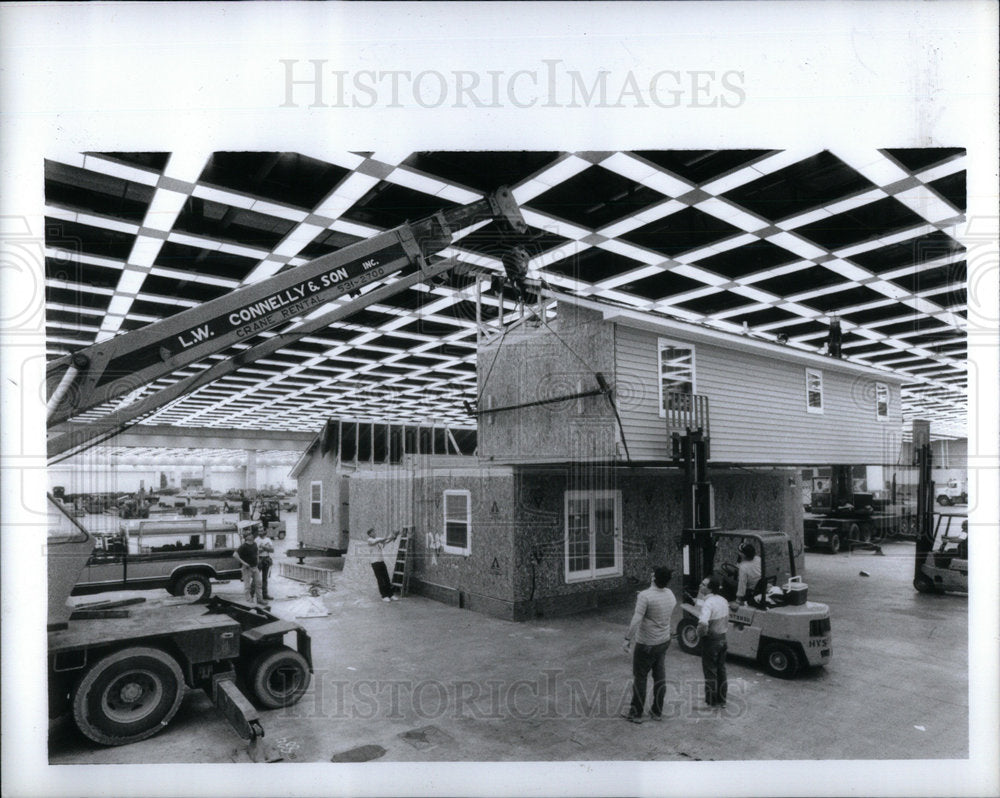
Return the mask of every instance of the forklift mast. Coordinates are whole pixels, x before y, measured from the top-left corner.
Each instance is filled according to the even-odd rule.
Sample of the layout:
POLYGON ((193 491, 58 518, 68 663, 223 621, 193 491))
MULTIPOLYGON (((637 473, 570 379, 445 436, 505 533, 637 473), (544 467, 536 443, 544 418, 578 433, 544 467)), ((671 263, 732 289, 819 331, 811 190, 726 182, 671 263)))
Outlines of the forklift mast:
POLYGON ((708 478, 707 465, 709 454, 709 410, 707 397, 691 394, 669 393, 665 399, 668 423, 668 433, 672 439, 674 460, 683 465, 685 477, 684 506, 686 524, 682 531, 680 545, 682 549, 684 573, 682 589, 684 593, 694 597, 703 578, 712 572, 715 554, 715 541, 713 535, 719 528, 715 526, 714 491, 708 478))
POLYGON ((917 527, 914 573, 915 578, 921 574, 921 566, 932 549, 935 537, 933 525, 933 513, 934 483, 931 477, 933 455, 930 443, 929 422, 922 420, 914 420, 912 430, 913 460, 918 472, 916 521, 917 527))
POLYGON ((501 231, 513 233, 511 247, 528 229, 510 190, 502 188, 475 203, 439 212, 417 222, 407 223, 166 318, 136 330, 90 345, 47 364, 47 416, 50 433, 48 452, 50 459, 71 450, 80 450, 115 434, 163 405, 361 309, 456 267, 452 261, 427 262, 428 258, 451 245, 457 232, 483 220, 497 220, 501 231), (137 391, 187 366, 286 324, 283 331, 193 375, 176 381, 128 404, 137 391), (72 429, 65 422, 97 406, 125 398, 107 418, 72 429), (316 311, 347 293, 352 299, 316 316, 316 311), (399 278, 360 295, 361 288, 394 276, 399 278), (417 272, 398 276, 407 266, 417 266, 417 272))

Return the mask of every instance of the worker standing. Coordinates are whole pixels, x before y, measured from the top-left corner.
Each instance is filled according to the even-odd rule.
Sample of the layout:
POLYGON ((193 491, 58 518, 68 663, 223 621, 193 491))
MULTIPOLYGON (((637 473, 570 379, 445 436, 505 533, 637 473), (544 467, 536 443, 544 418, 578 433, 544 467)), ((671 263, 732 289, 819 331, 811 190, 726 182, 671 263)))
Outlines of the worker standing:
POLYGON ((669 647, 671 638, 671 617, 676 604, 675 596, 667 587, 672 576, 671 569, 658 566, 653 572, 650 587, 638 594, 635 611, 625 638, 624 648, 627 653, 634 638, 635 644, 632 663, 633 673, 633 689, 631 706, 625 718, 634 723, 642 723, 648 675, 652 669, 654 683, 650 717, 655 721, 662 721, 662 710, 666 688, 665 655, 669 647))
POLYGON ((269 595, 268 588, 268 579, 273 563, 274 545, 263 524, 259 524, 258 531, 255 540, 258 550, 258 564, 261 576, 261 591, 265 601, 269 601, 273 598, 269 595))
POLYGON ((258 550, 253 531, 248 529, 244 532, 243 543, 235 552, 235 556, 241 565, 245 599, 247 603, 252 604, 264 605, 258 562, 258 550))
POLYGON ((701 650, 703 674, 705 679, 705 701, 710 706, 725 706, 728 687, 726 669, 727 644, 726 633, 728 622, 729 604, 721 594, 721 580, 713 574, 704 584, 706 596, 703 602, 697 630, 701 639, 701 650))
POLYGON ((384 545, 393 541, 398 537, 398 531, 389 536, 381 537, 374 537, 374 528, 367 530, 367 542, 371 550, 371 564, 376 577, 381 597, 384 602, 396 601, 400 598, 395 595, 383 556, 384 545))

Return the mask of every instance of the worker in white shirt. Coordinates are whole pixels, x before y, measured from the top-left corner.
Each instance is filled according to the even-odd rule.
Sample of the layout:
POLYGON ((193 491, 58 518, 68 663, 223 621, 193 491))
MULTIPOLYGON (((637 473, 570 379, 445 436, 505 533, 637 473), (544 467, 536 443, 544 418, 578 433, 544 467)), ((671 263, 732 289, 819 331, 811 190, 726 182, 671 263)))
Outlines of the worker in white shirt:
POLYGON ((736 600, 742 604, 752 597, 761 577, 761 567, 760 560, 756 555, 756 551, 752 543, 747 542, 739 547, 740 559, 738 566, 738 580, 736 596, 736 600))
POLYGON ((382 601, 386 602, 398 601, 399 597, 395 594, 383 555, 383 549, 385 545, 395 540, 399 534, 398 530, 390 535, 376 538, 374 527, 367 531, 367 543, 370 548, 372 568, 375 574, 382 601))
POLYGON ((698 625, 698 632, 701 639, 703 673, 705 680, 705 701, 710 706, 725 706, 727 694, 727 679, 726 670, 727 642, 726 635, 729 613, 729 604, 721 594, 721 580, 714 574, 703 583, 706 594, 702 607, 698 625))

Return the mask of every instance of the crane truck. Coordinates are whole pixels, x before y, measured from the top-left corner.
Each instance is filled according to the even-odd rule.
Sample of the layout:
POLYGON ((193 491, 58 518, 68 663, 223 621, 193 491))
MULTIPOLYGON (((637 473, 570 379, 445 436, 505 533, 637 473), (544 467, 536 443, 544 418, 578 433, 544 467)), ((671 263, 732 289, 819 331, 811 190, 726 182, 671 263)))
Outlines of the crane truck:
MULTIPOLYGON (((430 258, 453 243, 456 233, 480 222, 495 221, 504 236, 523 236, 528 228, 510 191, 504 187, 474 203, 441 211, 419 221, 407 223, 139 329, 90 345, 47 364, 48 455, 51 464, 110 438, 170 402, 368 306, 455 268, 454 261, 430 258), (224 351, 227 356, 195 374, 162 386, 166 377, 188 365, 224 351), (82 425, 71 420, 89 410, 96 419, 82 425), (259 334, 276 328, 280 331, 259 343, 259 334), (322 307, 345 295, 350 298, 324 311, 322 307)), ((212 596, 206 604, 137 605, 130 601, 73 607, 67 602, 95 545, 91 534, 50 498, 48 672, 51 715, 70 712, 81 733, 99 744, 118 745, 142 740, 163 730, 177 710, 186 688, 205 690, 250 747, 251 758, 265 757, 260 740, 264 733, 255 705, 268 709, 291 706, 307 691, 312 670, 311 639, 305 629, 258 606, 212 596)))

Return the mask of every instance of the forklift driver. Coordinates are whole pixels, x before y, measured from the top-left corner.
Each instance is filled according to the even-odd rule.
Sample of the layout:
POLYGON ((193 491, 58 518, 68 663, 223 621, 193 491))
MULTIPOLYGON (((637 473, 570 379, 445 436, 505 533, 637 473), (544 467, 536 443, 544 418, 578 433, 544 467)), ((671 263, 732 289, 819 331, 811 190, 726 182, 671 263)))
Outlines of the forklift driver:
POLYGON ((747 541, 739 547, 740 559, 738 565, 738 578, 736 598, 739 603, 743 604, 752 599, 761 577, 761 565, 753 544, 747 541))

